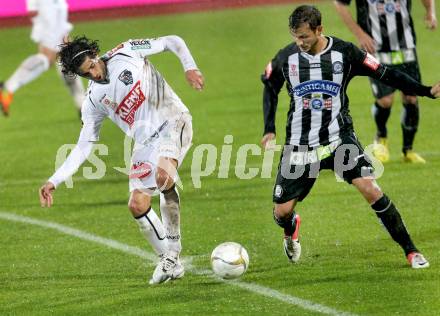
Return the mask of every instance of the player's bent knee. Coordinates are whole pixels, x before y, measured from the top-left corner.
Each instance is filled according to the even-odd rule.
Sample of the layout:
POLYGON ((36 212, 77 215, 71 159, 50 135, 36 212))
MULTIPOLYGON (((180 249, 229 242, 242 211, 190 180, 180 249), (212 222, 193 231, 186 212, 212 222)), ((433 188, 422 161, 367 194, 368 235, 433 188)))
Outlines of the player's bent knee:
POLYGON ((289 216, 293 211, 293 207, 292 203, 286 202, 288 203, 279 204, 275 204, 274 207, 274 214, 279 218, 284 218, 289 216))
POLYGON ((134 216, 138 216, 143 214, 151 207, 150 198, 146 196, 141 192, 139 191, 140 192, 132 193, 128 203, 128 207, 131 212, 134 216))
POLYGON ((161 168, 157 168, 156 175, 156 182, 157 188, 161 191, 167 190, 171 188, 174 184, 174 180, 172 178, 165 170, 161 168))
POLYGON ((389 95, 381 98, 377 100, 378 105, 384 108, 391 108, 393 103, 393 95, 389 95))

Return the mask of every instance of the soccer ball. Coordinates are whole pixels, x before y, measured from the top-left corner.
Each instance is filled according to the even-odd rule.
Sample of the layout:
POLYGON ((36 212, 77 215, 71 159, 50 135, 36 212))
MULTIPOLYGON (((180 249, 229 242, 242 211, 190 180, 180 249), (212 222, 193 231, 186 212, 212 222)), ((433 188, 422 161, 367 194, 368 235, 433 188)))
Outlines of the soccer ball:
POLYGON ((234 242, 226 242, 217 246, 213 251, 211 255, 211 262, 212 268, 215 274, 220 277, 224 279, 234 279, 239 277, 246 272, 249 264, 249 258, 248 254, 246 250, 243 246, 238 243, 234 242))

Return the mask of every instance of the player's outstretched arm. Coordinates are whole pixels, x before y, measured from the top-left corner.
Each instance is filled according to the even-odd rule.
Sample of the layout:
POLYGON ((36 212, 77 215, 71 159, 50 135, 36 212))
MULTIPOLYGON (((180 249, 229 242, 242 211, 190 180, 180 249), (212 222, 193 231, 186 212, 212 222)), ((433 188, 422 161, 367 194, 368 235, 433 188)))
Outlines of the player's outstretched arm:
POLYGON ((56 187, 63 182, 69 177, 74 174, 85 161, 90 154, 92 150, 93 146, 93 142, 83 141, 79 141, 65 161, 39 190, 40 203, 42 207, 51 207, 53 203, 53 198, 52 194, 56 187))

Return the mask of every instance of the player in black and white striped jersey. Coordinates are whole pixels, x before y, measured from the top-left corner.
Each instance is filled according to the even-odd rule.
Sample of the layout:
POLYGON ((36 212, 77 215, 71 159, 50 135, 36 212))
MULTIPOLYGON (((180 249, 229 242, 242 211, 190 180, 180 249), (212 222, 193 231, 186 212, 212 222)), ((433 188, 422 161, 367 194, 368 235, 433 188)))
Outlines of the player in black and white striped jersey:
POLYGON ((433 98, 440 97, 440 82, 432 87, 424 86, 405 74, 382 65, 371 55, 348 42, 322 34, 321 15, 318 9, 312 6, 305 5, 297 8, 290 17, 289 24, 295 42, 280 50, 267 66, 262 78, 264 84, 263 103, 265 125, 262 146, 267 147, 270 141, 275 139, 275 117, 279 93, 285 81, 291 99, 286 128, 286 140, 273 193, 274 209, 274 218, 277 224, 284 229, 284 250, 290 261, 295 262, 299 260, 301 248, 298 238, 300 219, 294 210, 298 201, 302 201, 309 193, 321 169, 331 169, 347 182, 355 186, 375 211, 394 240, 401 246, 413 268, 424 268, 429 266, 428 262, 418 251, 411 239, 397 209, 376 183, 372 167, 355 135, 348 107, 347 85, 354 76, 369 76, 403 91, 409 95, 427 96, 433 98))
MULTIPOLYGON (((352 0, 336 0, 335 5, 344 22, 357 38, 361 47, 371 54, 375 54, 379 61, 389 67, 405 72, 420 82, 421 78, 416 51, 416 37, 411 12, 411 0, 356 0, 357 18, 357 24, 353 19, 348 7, 352 0)), ((391 107, 393 103, 395 88, 388 86, 373 78, 371 84, 375 100, 372 110, 377 127, 377 131, 373 153, 381 162, 386 162, 390 159, 389 154, 386 124, 390 114, 391 107)), ((403 142, 402 149, 404 162, 426 163, 424 159, 412 149, 419 122, 419 109, 417 97, 403 93, 402 96, 403 110, 401 123, 403 135, 403 142)), ((432 30, 436 28, 437 24, 434 0, 421 0, 426 9, 425 21, 428 28, 432 30)))

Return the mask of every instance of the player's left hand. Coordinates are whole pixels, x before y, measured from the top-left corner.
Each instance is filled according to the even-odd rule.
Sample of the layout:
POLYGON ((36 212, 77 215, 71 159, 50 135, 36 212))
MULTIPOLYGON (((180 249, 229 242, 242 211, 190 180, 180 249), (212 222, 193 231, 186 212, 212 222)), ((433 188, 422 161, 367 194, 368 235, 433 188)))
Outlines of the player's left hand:
POLYGON ((425 17, 425 24, 428 29, 432 30, 436 29, 437 25, 437 19, 435 13, 427 13, 425 17))
POLYGON ((432 95, 436 98, 440 98, 440 82, 437 82, 436 84, 432 86, 431 91, 430 91, 432 95))
POLYGON ((203 89, 204 85, 204 80, 203 76, 200 71, 196 69, 191 69, 193 70, 187 70, 185 74, 188 82, 193 88, 200 91, 203 89))
POLYGON ((51 207, 53 203, 53 198, 52 193, 55 189, 55 187, 53 183, 49 182, 46 182, 39 190, 39 195, 41 207, 51 207))

